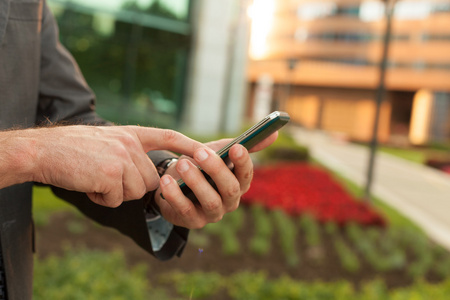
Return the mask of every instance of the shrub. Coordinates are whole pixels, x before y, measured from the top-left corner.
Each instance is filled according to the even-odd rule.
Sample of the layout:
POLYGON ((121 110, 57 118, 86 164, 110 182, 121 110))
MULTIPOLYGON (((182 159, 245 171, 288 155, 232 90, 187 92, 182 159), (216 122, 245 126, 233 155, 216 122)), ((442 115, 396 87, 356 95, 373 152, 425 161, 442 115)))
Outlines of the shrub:
POLYGON ((415 285, 409 288, 399 289, 392 292, 389 299, 395 300, 412 299, 435 299, 444 300, 449 298, 450 292, 450 280, 447 280, 438 284, 431 284, 421 280, 415 283, 415 285))
POLYGON ((417 237, 413 242, 412 240, 410 246, 413 246, 412 249, 414 253, 414 261, 410 264, 408 268, 408 272, 412 278, 422 277, 425 276, 431 268, 433 264, 433 250, 430 243, 428 239, 424 237, 417 237))
POLYGON ((388 289, 385 283, 380 279, 363 283, 361 288, 357 292, 349 281, 329 282, 310 282, 295 280, 285 275, 276 279, 270 279, 264 271, 256 272, 242 271, 226 277, 215 273, 207 273, 195 272, 190 274, 186 273, 174 272, 161 276, 161 282, 175 286, 179 295, 191 299, 216 299, 219 293, 225 292, 230 299, 263 300, 281 299, 286 300, 387 300, 426 299, 447 299, 450 294, 450 279, 437 284, 431 284, 421 280, 417 281, 412 285, 404 288, 388 289))
POLYGON ((140 265, 129 270, 126 266, 125 260, 121 252, 106 253, 97 251, 78 250, 66 250, 62 257, 52 256, 42 260, 36 260, 35 265, 33 295, 33 299, 63 299, 67 300, 90 299, 147 299, 150 293, 150 289, 146 277, 146 269, 144 265, 140 265))
POLYGON ((435 252, 435 260, 434 264, 433 269, 437 274, 443 278, 449 277, 450 275, 450 257, 447 250, 440 247, 436 247, 435 252))
POLYGON ((283 161, 308 161, 310 156, 308 148, 304 146, 299 144, 295 141, 293 137, 284 132, 279 132, 277 140, 269 147, 259 152, 258 153, 258 160, 262 163, 269 163, 283 161))
POLYGON ((379 279, 364 284, 361 290, 359 299, 366 300, 364 299, 371 300, 386 300, 390 299, 389 292, 383 280, 379 279))
POLYGON ((169 284, 174 286, 178 294, 189 298, 187 299, 199 299, 210 298, 216 294, 220 289, 224 287, 224 281, 223 277, 219 274, 214 272, 194 272, 190 273, 176 272, 172 272, 160 276, 160 282, 163 283, 169 284))
POLYGON ((235 274, 228 279, 227 286, 228 295, 233 299, 259 300, 267 294, 267 289, 268 285, 267 274, 263 272, 258 272, 256 273, 243 271, 235 274))

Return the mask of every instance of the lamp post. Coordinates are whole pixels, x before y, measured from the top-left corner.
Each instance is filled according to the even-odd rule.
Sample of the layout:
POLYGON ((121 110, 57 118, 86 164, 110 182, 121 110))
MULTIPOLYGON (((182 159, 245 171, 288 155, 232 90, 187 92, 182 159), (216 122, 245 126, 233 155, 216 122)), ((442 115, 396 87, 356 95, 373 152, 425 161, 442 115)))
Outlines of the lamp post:
POLYGON ((380 72, 379 82, 376 94, 376 108, 375 117, 370 148, 369 161, 367 171, 367 177, 364 198, 367 201, 371 201, 371 190, 373 181, 375 157, 378 146, 378 132, 380 112, 385 92, 385 82, 388 60, 388 54, 392 31, 392 17, 396 0, 384 0, 385 6, 386 26, 383 43, 383 49, 382 56, 379 68, 380 72))

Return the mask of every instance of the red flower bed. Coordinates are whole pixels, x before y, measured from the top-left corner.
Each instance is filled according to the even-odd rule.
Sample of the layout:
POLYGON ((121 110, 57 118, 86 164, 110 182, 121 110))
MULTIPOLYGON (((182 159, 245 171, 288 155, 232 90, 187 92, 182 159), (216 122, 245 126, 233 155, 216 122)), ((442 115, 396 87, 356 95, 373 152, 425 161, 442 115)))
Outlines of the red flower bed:
POLYGON ((250 190, 242 197, 242 203, 247 204, 259 203, 270 209, 282 209, 287 213, 294 216, 300 215, 304 213, 309 213, 316 217, 321 222, 333 221, 340 224, 344 224, 350 221, 365 225, 378 225, 383 226, 385 223, 384 219, 367 204, 356 200, 346 193, 339 184, 333 180, 329 174, 318 168, 305 164, 290 164, 260 167, 255 169, 254 178, 250 190))

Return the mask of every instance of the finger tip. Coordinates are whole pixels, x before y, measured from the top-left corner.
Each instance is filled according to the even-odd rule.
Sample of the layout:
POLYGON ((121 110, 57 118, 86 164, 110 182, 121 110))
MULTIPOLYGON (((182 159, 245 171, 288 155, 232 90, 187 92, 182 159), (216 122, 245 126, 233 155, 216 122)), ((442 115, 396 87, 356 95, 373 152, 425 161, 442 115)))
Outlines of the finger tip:
POLYGON ((235 144, 237 145, 233 145, 230 150, 230 155, 234 157, 232 158, 236 158, 238 159, 244 157, 244 155, 248 154, 248 151, 243 145, 239 144, 235 144))
POLYGON ((166 174, 167 175, 162 176, 160 179, 160 185, 162 188, 168 185, 172 182, 172 178, 171 176, 166 174))

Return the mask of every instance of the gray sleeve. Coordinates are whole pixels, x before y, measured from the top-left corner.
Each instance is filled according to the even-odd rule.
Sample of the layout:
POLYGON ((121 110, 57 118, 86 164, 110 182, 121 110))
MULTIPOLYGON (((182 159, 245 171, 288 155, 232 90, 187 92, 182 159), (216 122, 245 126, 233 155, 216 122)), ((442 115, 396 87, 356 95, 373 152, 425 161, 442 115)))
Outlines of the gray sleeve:
POLYGON ((61 122, 91 124, 104 124, 105 122, 95 114, 95 98, 94 94, 87 84, 77 64, 69 52, 60 44, 58 28, 54 18, 45 1, 44 3, 41 30, 41 52, 40 73, 39 100, 37 118, 37 124, 51 123, 52 124, 61 122))

